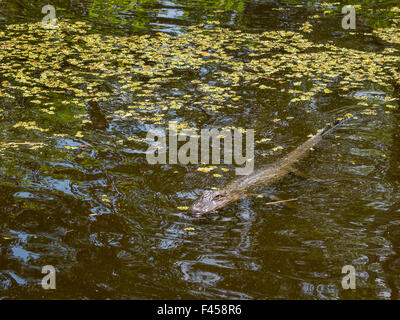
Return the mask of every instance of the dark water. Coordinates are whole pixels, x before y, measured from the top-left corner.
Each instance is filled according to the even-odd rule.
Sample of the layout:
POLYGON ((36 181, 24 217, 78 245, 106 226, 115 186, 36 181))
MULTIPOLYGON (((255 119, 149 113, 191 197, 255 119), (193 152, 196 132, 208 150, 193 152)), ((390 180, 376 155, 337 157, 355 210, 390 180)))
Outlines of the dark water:
POLYGON ((399 64, 399 37, 372 32, 386 23, 384 13, 371 23, 367 9, 354 34, 341 28, 341 16, 329 15, 314 19, 321 7, 320 2, 238 1, 89 1, 54 2, 62 30, 50 35, 36 26, 43 18, 41 1, 3 1, 0 5, 0 84, 0 155, 0 297, 6 299, 34 298, 145 299, 227 298, 232 299, 398 299, 400 287, 400 207, 399 184, 400 146, 397 92, 390 83, 399 64), (265 205, 269 198, 250 197, 229 206, 217 214, 195 219, 179 207, 188 207, 205 189, 223 186, 236 177, 232 166, 224 165, 210 173, 199 172, 196 165, 149 165, 145 158, 146 145, 141 140, 153 126, 166 127, 171 119, 197 129, 230 126, 256 129, 256 139, 270 139, 256 145, 256 168, 277 160, 325 124, 346 114, 355 115, 323 142, 297 167, 310 178, 289 175, 277 185, 259 190, 264 194, 272 193, 283 199, 298 198, 294 206, 265 205), (43 265, 54 265, 57 271, 57 290, 47 291, 40 286, 43 265), (352 264, 357 272, 357 290, 343 290, 341 268, 352 264), (93 28, 87 33, 101 35, 88 41, 77 21, 85 21, 93 28), (229 62, 223 63, 219 45, 231 47, 229 62), (118 63, 108 64, 107 52, 96 51, 106 45, 118 63), (123 86, 137 82, 138 90, 127 93, 123 86), (317 93, 302 101, 300 92, 311 92, 314 87, 317 93), (269 42, 260 36, 264 32, 271 32, 273 39, 269 42), (94 96, 100 97, 97 105, 86 103, 94 96), (311 22, 312 32, 304 31, 304 23, 311 22), (168 69, 166 61, 176 61, 175 68, 168 69), (86 62, 78 64, 82 53, 86 62))

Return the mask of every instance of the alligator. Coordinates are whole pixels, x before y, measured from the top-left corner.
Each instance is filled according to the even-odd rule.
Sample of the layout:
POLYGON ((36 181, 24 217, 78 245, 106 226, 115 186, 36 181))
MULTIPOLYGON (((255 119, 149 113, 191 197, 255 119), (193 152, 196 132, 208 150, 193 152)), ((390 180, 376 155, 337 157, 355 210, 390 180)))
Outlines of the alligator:
POLYGON ((260 185, 269 186, 279 181, 290 172, 296 173, 298 171, 292 166, 307 155, 310 149, 314 146, 326 135, 337 126, 344 121, 340 119, 329 124, 298 147, 287 155, 282 159, 272 164, 265 168, 259 170, 250 175, 232 182, 220 190, 205 190, 197 201, 189 208, 189 212, 195 216, 200 216, 207 213, 218 211, 229 204, 247 196, 250 190, 260 186, 260 185))

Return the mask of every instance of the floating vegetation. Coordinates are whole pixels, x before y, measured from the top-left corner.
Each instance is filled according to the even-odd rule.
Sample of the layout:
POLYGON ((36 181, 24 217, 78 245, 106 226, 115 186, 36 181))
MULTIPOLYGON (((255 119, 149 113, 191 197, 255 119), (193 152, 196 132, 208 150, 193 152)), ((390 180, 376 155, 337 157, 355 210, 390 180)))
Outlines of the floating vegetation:
MULTIPOLYGON (((172 119, 179 119, 178 129, 197 129, 199 118, 219 117, 220 114, 241 113, 249 103, 249 96, 256 94, 264 97, 281 95, 288 99, 288 106, 301 105, 307 113, 311 113, 310 105, 319 97, 344 96, 366 87, 375 87, 390 93, 393 82, 400 82, 398 37, 400 29, 395 26, 374 31, 374 36, 388 43, 380 53, 336 46, 332 41, 316 42, 309 39, 314 27, 310 22, 305 22, 297 31, 285 30, 270 30, 259 33, 244 32, 224 27, 216 20, 188 28, 187 32, 176 35, 158 32, 152 35, 102 35, 95 32, 90 24, 80 21, 61 20, 55 30, 44 30, 40 22, 8 25, 5 31, 0 31, 1 51, 0 127, 6 132, 13 131, 12 135, 1 134, 0 152, 28 147, 31 151, 47 149, 54 155, 59 154, 84 164, 90 165, 90 150, 97 152, 119 146, 135 148, 143 152, 147 149, 145 133, 151 126, 165 126, 172 119), (95 143, 98 134, 94 129, 103 130, 101 144, 95 143), (135 133, 129 129, 132 124, 143 129, 135 133), (87 102, 97 102, 101 107, 88 106, 87 102)), ((353 95, 362 114, 376 117, 379 106, 385 107, 384 101, 353 95)), ((257 144, 265 144, 269 151, 260 150, 261 156, 272 155, 284 147, 260 134, 257 144)), ((270 122, 277 127, 296 117, 277 114, 270 122)), ((199 172, 209 173, 218 167, 198 167, 199 172)), ((245 133, 245 128, 226 124, 222 129, 237 129, 245 133)), ((386 109, 395 109, 394 104, 386 104, 386 109)), ((221 173, 211 173, 216 178, 222 177, 221 173)), ((385 103, 394 99, 385 96, 385 103)), ((348 117, 353 114, 348 112, 343 116, 348 117)), ((105 196, 102 202, 110 202, 105 196)), ((254 124, 248 123, 247 128, 251 128, 254 124)), ((220 172, 228 173, 226 168, 220 172)))
MULTIPOLYGON (((176 36, 160 33, 153 37, 148 35, 123 37, 102 36, 90 32, 92 27, 84 22, 62 21, 58 30, 43 30, 40 23, 32 24, 9 25, 6 31, 0 33, 3 46, 0 56, 2 62, 1 73, 5 79, 2 83, 2 97, 12 98, 19 93, 30 98, 30 103, 41 104, 51 103, 54 94, 62 94, 69 99, 64 104, 83 106, 84 100, 108 101, 117 95, 133 93, 137 96, 152 97, 163 83, 172 81, 177 72, 192 72, 218 64, 222 70, 215 72, 216 85, 212 85, 196 80, 191 81, 195 89, 205 94, 201 102, 205 109, 214 112, 225 106, 237 106, 238 92, 232 88, 238 85, 260 83, 268 75, 270 82, 283 83, 297 79, 318 80, 318 84, 307 92, 298 91, 299 98, 294 97, 293 102, 310 100, 313 95, 332 93, 332 89, 327 87, 334 78, 343 77, 338 90, 347 90, 361 86, 366 80, 386 87, 396 69, 395 65, 399 60, 397 48, 391 48, 392 54, 381 54, 336 47, 332 43, 322 44, 310 42, 300 33, 289 31, 268 31, 261 34, 250 34, 223 28, 216 25, 212 28, 190 27, 190 32, 176 36), (115 81, 117 76, 118 88, 113 94, 104 90, 107 81, 115 81), (245 46, 248 51, 247 59, 236 57, 234 51, 245 46)), ((154 122, 161 120, 167 111, 179 109, 191 102, 192 94, 181 94, 161 102, 149 101, 139 101, 129 107, 130 111, 116 110, 115 114, 123 117, 144 117, 145 121, 151 121, 152 117, 146 117, 143 113, 151 111, 154 122)), ((379 29, 375 33, 385 39, 388 33, 391 40, 398 38, 399 28, 391 28, 382 33, 379 29)), ((261 83, 258 87, 263 90, 277 90, 277 86, 267 86, 261 83)), ((294 85, 299 86, 301 81, 294 81, 294 85)), ((55 105, 48 110, 55 112, 55 105)))

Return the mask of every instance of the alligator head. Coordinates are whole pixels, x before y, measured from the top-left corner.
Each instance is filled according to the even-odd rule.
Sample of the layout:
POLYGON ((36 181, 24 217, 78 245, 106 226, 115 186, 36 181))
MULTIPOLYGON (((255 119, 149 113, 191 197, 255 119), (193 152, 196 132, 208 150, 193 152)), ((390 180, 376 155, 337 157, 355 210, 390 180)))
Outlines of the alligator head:
POLYGON ((225 206, 229 203, 239 198, 238 196, 227 192, 228 191, 218 190, 214 191, 210 190, 205 190, 202 195, 189 209, 190 213, 196 216, 200 216, 206 213, 217 210, 225 206))

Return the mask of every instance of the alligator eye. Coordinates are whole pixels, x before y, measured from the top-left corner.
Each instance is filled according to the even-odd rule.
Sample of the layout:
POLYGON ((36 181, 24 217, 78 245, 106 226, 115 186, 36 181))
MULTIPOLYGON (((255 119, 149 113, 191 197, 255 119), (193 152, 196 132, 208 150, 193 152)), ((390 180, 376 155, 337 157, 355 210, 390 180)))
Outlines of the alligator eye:
POLYGON ((214 200, 218 200, 224 197, 223 195, 219 194, 218 194, 214 196, 214 200))

